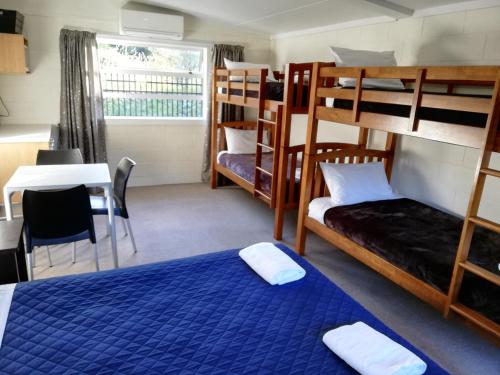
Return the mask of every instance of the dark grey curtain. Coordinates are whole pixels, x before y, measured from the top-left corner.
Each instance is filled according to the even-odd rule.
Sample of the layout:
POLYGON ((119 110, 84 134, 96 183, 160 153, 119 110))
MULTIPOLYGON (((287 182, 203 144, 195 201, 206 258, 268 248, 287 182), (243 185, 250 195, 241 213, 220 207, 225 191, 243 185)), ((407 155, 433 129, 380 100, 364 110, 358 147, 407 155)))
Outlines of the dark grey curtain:
MULTIPOLYGON (((215 44, 212 49, 212 66, 219 67, 224 67, 224 58, 234 61, 240 62, 244 61, 244 47, 236 45, 215 44)), ((202 181, 207 182, 210 180, 211 172, 211 105, 208 105, 208 120, 205 132, 202 171, 202 181)), ((219 108, 219 120, 224 122, 231 121, 242 121, 244 118, 244 111, 242 107, 223 103, 219 108)), ((211 82, 212 77, 208 80, 211 82)))
POLYGON ((106 152, 105 125, 103 110, 103 105, 96 37, 95 33, 74 30, 62 29, 60 35, 61 88, 60 111, 60 145, 63 149, 70 148, 79 148, 86 163, 106 162, 107 158, 106 152))

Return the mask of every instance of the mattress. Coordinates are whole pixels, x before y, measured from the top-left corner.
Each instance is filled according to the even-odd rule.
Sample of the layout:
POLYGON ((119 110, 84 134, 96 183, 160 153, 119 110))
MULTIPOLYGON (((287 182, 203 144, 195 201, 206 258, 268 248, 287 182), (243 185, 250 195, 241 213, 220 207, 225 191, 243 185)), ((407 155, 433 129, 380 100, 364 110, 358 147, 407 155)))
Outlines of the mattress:
MULTIPOLYGON (((402 199, 367 202, 346 206, 339 206, 328 209, 323 216, 326 225, 414 276, 447 295, 462 227, 463 219, 446 213, 414 200, 404 198, 402 199)), ((494 321, 500 324, 500 288, 471 274, 466 272, 459 300, 466 305, 475 309, 494 321)), ((478 265, 494 273, 499 274, 498 265, 500 261, 500 235, 477 226, 474 234, 469 260, 478 265)))
MULTIPOLYGON (((254 184, 255 178, 255 154, 231 154, 223 151, 218 154, 218 163, 227 168, 242 178, 251 183, 254 184)), ((273 153, 262 153, 262 162, 261 164, 262 168, 268 171, 273 171, 273 153)), ((272 179, 268 174, 261 173, 261 189, 266 193, 270 194, 271 190, 272 179)), ((294 172, 297 185, 300 181, 300 177, 301 169, 297 167, 294 172)), ((290 163, 288 163, 288 167, 287 176, 290 177, 290 163)), ((299 193, 298 185, 295 191, 297 200, 299 193)))
MULTIPOLYGON (((227 168, 242 178, 253 184, 255 180, 255 154, 234 154, 224 153, 219 155, 219 164, 227 168)), ((262 153, 262 161, 261 165, 264 170, 273 171, 273 153, 262 153)), ((261 173, 261 189, 265 192, 269 194, 271 191, 272 178, 266 174, 261 173)))
POLYGON ((271 286, 254 273, 238 256, 238 251, 234 250, 143 266, 18 284, 14 292, 3 343, 0 349, 0 374, 28 374, 32 375, 53 373, 130 374, 304 374, 356 374, 353 370, 329 350, 321 341, 323 333, 333 328, 361 320, 421 356, 428 366, 427 374, 446 374, 437 364, 394 332, 304 260, 282 245, 278 245, 307 271, 305 279, 282 286, 271 286))
MULTIPOLYGON (((417 116, 419 119, 461 125, 476 127, 485 127, 488 114, 472 112, 423 107, 418 110, 417 116)), ((362 101, 360 108, 361 111, 402 117, 409 117, 412 106, 362 101)), ((353 100, 343 99, 335 99, 333 105, 335 108, 352 110, 353 106, 353 100)), ((399 92, 414 92, 410 89, 406 89, 399 92)), ((340 88, 343 90, 354 90, 351 88, 340 88)), ((462 96, 459 94, 450 94, 450 96, 462 96)), ((489 96, 474 95, 477 97, 487 97, 489 96)), ((389 91, 385 90, 377 89, 377 91, 389 91)), ((374 89, 363 89, 365 91, 374 89)), ((431 95, 433 93, 426 93, 431 95)))

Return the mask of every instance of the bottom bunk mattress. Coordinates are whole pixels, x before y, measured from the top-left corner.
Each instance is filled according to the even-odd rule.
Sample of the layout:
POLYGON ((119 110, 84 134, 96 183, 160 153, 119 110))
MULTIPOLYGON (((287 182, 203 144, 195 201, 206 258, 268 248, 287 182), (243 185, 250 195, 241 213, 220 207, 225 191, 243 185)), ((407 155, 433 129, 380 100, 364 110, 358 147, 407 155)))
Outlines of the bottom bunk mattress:
POLYGON ((443 369, 381 322, 304 260, 282 245, 277 245, 304 268, 307 273, 303 279, 281 286, 271 286, 262 279, 239 258, 237 249, 184 259, 118 270, 50 279, 18 284, 15 289, 0 351, 0 374, 45 374, 49 373, 134 374, 265 374, 269 373, 290 374, 356 374, 353 370, 322 343, 323 334, 333 328, 358 321, 364 322, 416 353, 428 365, 427 374, 446 374, 443 369))
MULTIPOLYGON (((326 225, 414 276, 446 294, 448 291, 463 223, 463 219, 446 213, 414 200, 405 198, 401 199, 376 201, 344 206, 332 207, 325 212, 323 221, 326 225)), ((464 304, 475 309, 500 324, 500 288, 488 282, 466 272, 459 299, 464 304)), ((494 273, 499 274, 500 252, 500 234, 477 227, 474 234, 470 254, 470 261, 494 273)))
MULTIPOLYGON (((218 163, 230 170, 240 177, 253 184, 255 180, 255 154, 232 154, 224 152, 224 153, 221 152, 218 157, 218 163)), ((268 171, 273 171, 273 153, 262 153, 262 168, 268 171)), ((261 187, 263 191, 269 194, 271 191, 272 178, 267 174, 261 173, 261 187)), ((298 185, 300 178, 300 168, 296 168, 295 175, 296 182, 298 185)), ((289 165, 289 169, 286 175, 290 176, 290 162, 289 165)), ((299 190, 297 185, 296 193, 299 190)))

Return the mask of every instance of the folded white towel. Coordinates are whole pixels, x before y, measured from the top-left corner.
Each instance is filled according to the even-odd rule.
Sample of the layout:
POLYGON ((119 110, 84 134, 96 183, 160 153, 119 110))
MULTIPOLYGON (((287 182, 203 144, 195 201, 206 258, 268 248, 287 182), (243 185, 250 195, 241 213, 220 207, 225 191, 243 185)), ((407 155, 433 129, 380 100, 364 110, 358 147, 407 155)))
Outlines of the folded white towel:
POLYGON ((410 351, 381 333, 362 322, 358 322, 351 325, 347 325, 328 331, 323 337, 323 342, 335 353, 357 371, 363 375, 419 375, 424 373, 427 367, 426 363, 410 351))
POLYGON ((304 269, 278 248, 271 243, 263 242, 244 248, 239 252, 239 256, 258 274, 265 280, 272 285, 281 285, 298 280, 304 277, 306 273, 304 269))

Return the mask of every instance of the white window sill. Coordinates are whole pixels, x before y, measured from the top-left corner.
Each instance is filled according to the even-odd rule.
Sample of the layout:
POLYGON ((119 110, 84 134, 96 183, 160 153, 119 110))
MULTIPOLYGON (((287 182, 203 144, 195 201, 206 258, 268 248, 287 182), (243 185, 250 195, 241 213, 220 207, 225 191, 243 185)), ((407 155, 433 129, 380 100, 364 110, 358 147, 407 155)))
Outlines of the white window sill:
POLYGON ((141 117, 106 117, 105 120, 106 124, 112 126, 116 125, 125 126, 151 125, 168 126, 205 126, 208 120, 203 118, 163 118, 141 117))

